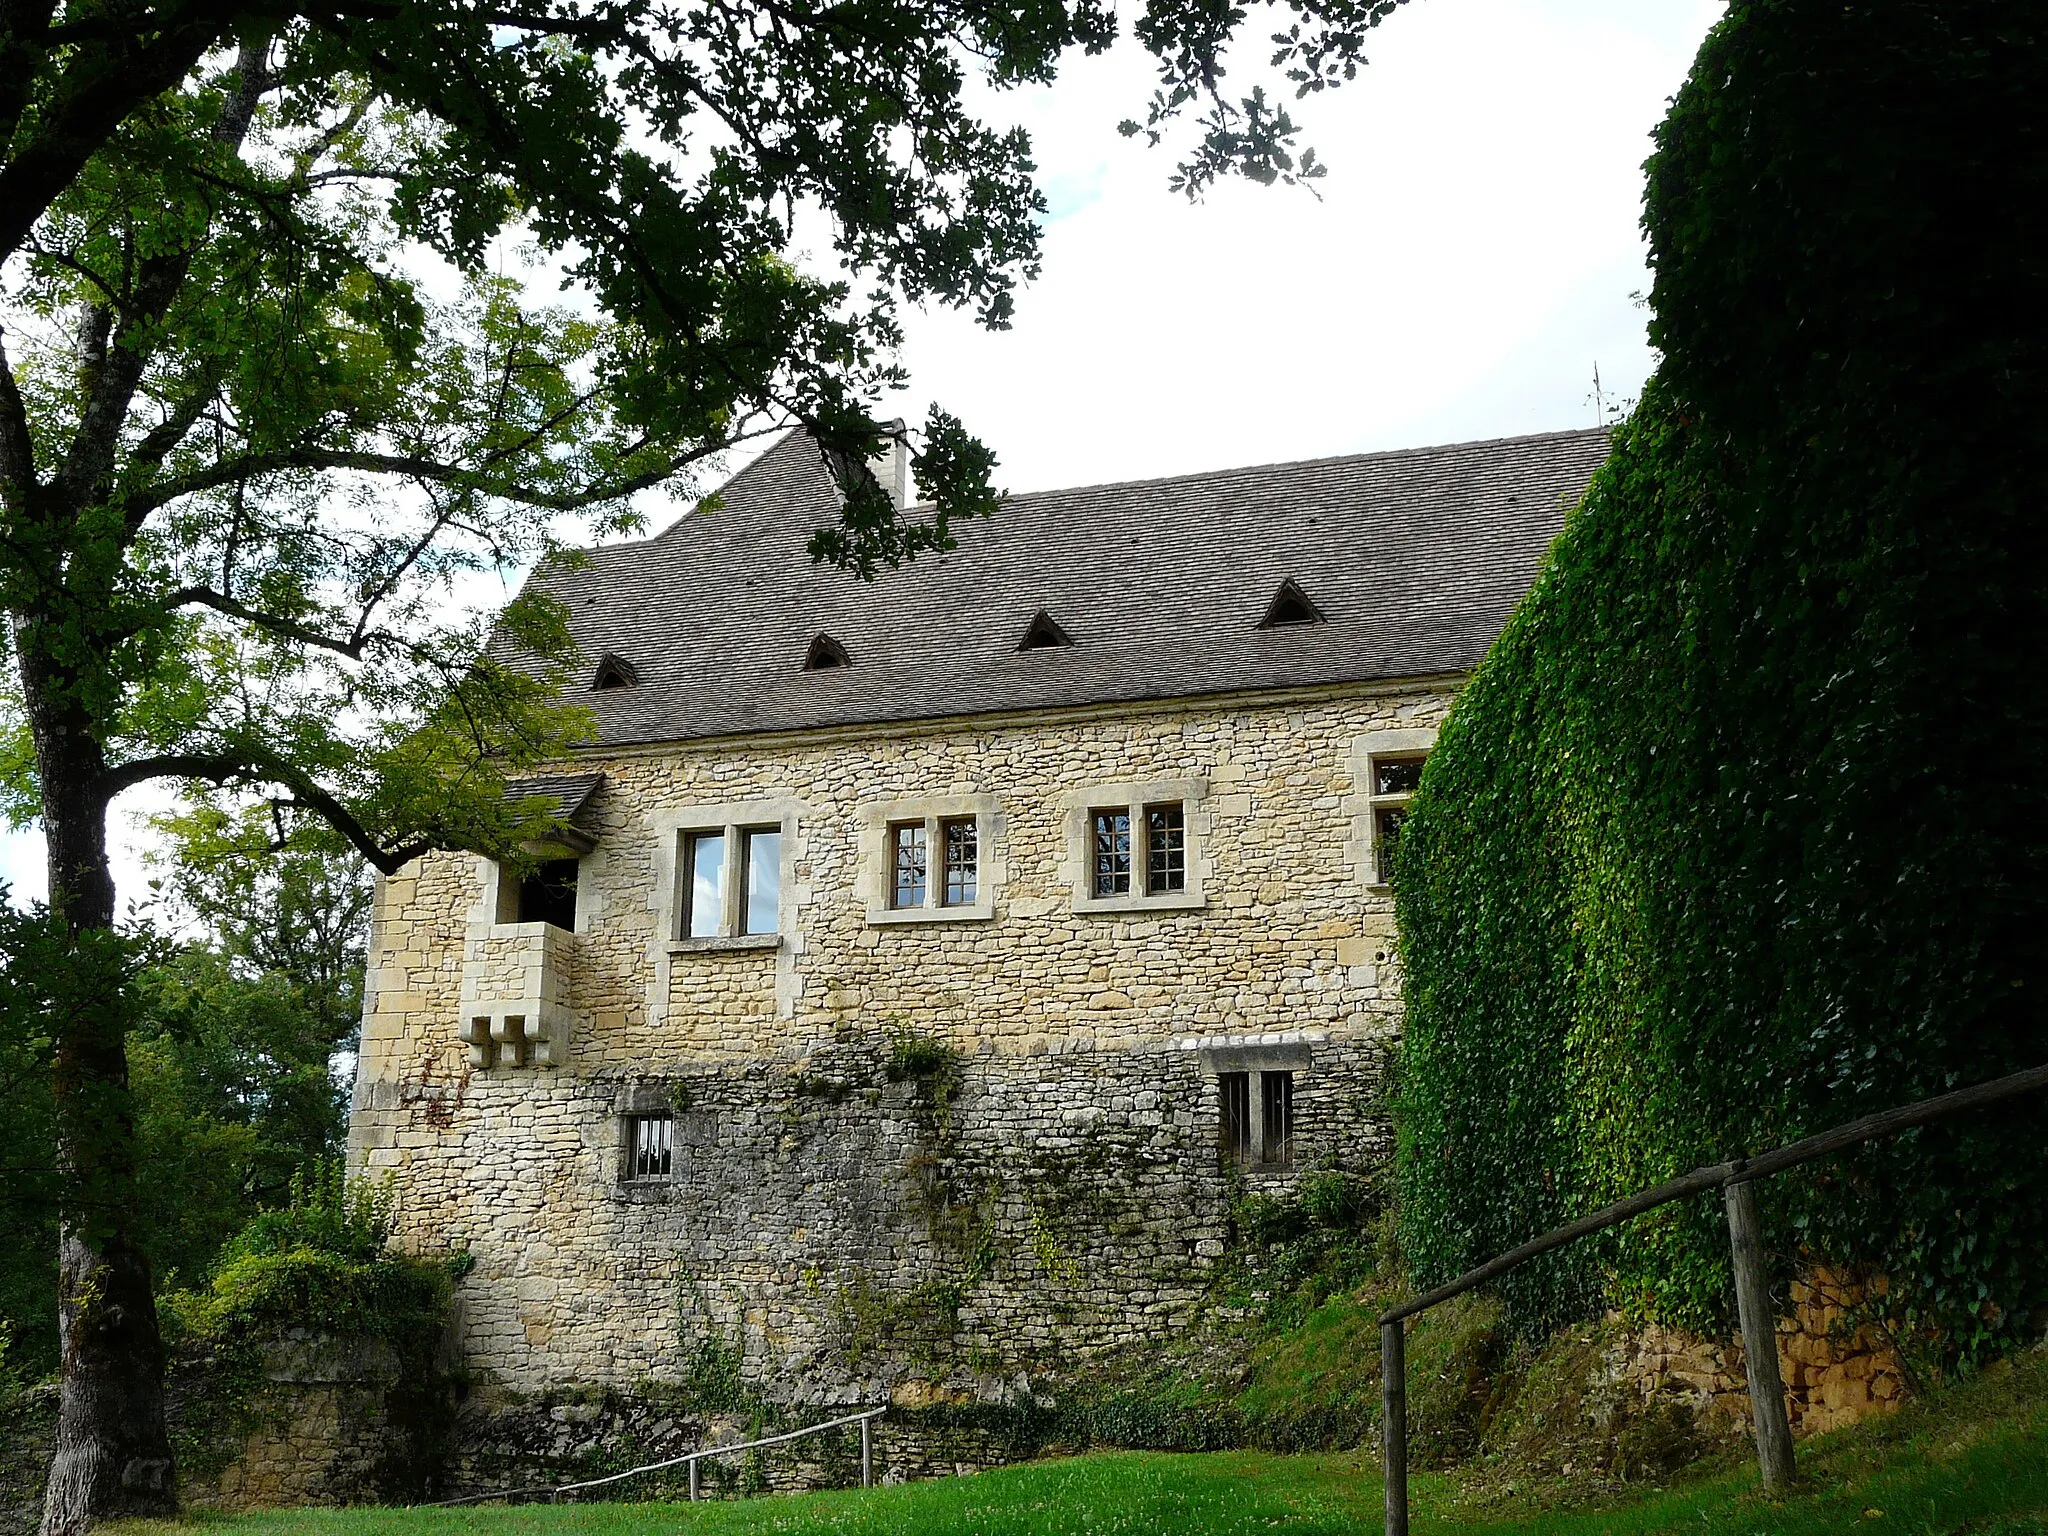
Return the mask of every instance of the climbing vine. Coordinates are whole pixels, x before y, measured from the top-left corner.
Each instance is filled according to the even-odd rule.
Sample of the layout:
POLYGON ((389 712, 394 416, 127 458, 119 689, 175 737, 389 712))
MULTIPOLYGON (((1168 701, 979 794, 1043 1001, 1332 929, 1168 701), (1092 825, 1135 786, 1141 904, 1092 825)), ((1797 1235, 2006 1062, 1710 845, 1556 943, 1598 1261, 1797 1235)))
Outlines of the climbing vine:
MULTIPOLYGON (((2048 264, 2017 221, 2048 192, 2048 155, 2003 128, 2048 89, 2048 17, 2017 0, 1829 4, 1736 0, 1659 128, 1646 199, 1659 370, 1526 599, 1456 705, 1425 772, 1396 870, 1409 1008, 1399 1146, 1406 1246, 1419 1282, 1431 1284, 1568 1218, 1679 1171, 2048 1059, 2048 677, 2035 660, 2048 618, 2048 524, 2039 517, 2038 469, 2048 445, 2048 338, 2037 303, 2048 264)), ((2039 1103, 2023 1103, 1876 1146, 1763 1191, 1774 1250, 1889 1276, 1882 1321, 1954 1361, 2011 1347, 2048 1299, 2048 1135, 2039 1103)), ((1702 1198, 1523 1268, 1502 1286, 1515 1318, 1532 1328, 1613 1305, 1700 1327, 1728 1322, 1725 1235, 1714 1203, 1702 1198)))

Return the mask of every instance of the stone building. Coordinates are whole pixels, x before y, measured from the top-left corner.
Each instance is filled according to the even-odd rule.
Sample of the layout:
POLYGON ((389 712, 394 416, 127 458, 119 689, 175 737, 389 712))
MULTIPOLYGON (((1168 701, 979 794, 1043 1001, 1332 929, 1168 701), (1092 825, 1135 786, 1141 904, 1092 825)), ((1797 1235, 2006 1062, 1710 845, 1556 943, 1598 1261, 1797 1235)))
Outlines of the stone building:
POLYGON ((1385 1069, 1401 1023, 1386 856, 1438 722, 1533 575, 1606 446, 1591 430, 1017 496, 993 519, 960 528, 960 548, 865 583, 806 559, 804 540, 839 504, 814 443, 792 434, 672 528, 537 577, 566 603, 586 666, 597 740, 533 792, 555 796, 572 829, 537 874, 520 880, 471 855, 432 855, 381 883, 350 1148, 355 1167, 395 1174, 406 1241, 474 1255, 458 1299, 470 1367, 513 1392, 679 1380, 715 1356, 783 1403, 944 1400, 1002 1391, 1124 1342, 1169 1334, 1203 1302, 1241 1190, 1280 1190, 1323 1169, 1375 1177, 1390 1156, 1385 1069))

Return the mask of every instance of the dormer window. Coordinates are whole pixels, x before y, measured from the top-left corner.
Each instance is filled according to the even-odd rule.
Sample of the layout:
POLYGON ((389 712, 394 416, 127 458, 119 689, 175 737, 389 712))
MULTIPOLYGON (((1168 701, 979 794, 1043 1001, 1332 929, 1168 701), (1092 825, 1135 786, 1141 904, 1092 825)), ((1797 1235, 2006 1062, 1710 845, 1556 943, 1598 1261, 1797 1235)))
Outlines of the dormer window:
POLYGON ((1295 580, 1289 577, 1283 582, 1270 603, 1258 627, 1262 629, 1302 624, 1324 623, 1324 615, 1295 580))
POLYGON ((1068 647, 1074 643, 1066 631, 1044 610, 1040 610, 1031 621, 1016 648, 1019 652, 1051 647, 1068 647))
POLYGON ((613 653, 607 652, 600 661, 591 685, 593 692, 635 687, 639 681, 636 670, 631 663, 613 653))
POLYGON ((852 658, 843 645, 827 634, 818 634, 810 643, 803 665, 803 671, 813 671, 850 666, 852 658))

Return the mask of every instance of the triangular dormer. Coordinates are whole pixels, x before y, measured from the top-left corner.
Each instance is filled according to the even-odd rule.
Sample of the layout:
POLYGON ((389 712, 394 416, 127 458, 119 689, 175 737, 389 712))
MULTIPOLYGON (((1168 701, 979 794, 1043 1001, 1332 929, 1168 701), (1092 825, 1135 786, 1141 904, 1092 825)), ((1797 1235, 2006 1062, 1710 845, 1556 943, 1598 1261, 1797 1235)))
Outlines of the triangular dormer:
POLYGON ((1021 652, 1049 647, 1066 647, 1074 644, 1070 635, 1044 610, 1040 610, 1030 622, 1015 649, 1021 652))
POLYGON ((1324 622, 1324 615, 1295 580, 1290 577, 1283 582, 1270 603, 1258 627, 1262 629, 1283 626, 1324 622))
POLYGON ((637 671, 631 663, 614 653, 606 652, 599 663, 591 684, 593 692, 636 687, 639 681, 637 671))
POLYGON ((851 665, 852 658, 843 645, 828 635, 820 633, 810 643, 803 665, 804 670, 811 671, 845 667, 851 665))

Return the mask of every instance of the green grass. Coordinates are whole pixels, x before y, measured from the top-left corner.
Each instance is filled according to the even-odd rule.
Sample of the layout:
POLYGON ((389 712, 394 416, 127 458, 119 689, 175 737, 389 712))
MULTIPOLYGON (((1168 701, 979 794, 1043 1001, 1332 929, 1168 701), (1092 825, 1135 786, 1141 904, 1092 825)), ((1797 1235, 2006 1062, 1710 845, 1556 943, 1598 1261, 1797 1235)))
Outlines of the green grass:
MULTIPOLYGON (((223 1536, 515 1536, 515 1532, 719 1536, 1171 1536, 1273 1531, 1302 1536, 1354 1536, 1379 1528, 1380 1486, 1369 1456, 1226 1454, 1107 1453, 892 1488, 701 1504, 607 1504, 440 1510, 307 1510, 173 1524, 137 1523, 107 1528, 124 1536, 190 1536, 195 1524, 223 1536)), ((1781 1503, 1760 1498, 1753 1469, 1733 1461, 1702 1469, 1680 1485, 1658 1490, 1511 1484, 1511 1474, 1482 1466, 1413 1480, 1416 1536, 1613 1536, 1669 1531, 1711 1536, 1879 1536, 2048 1536, 2048 1356, 2037 1351, 2016 1367, 1999 1370, 1891 1418, 1800 1444, 1801 1486, 1781 1503)))

